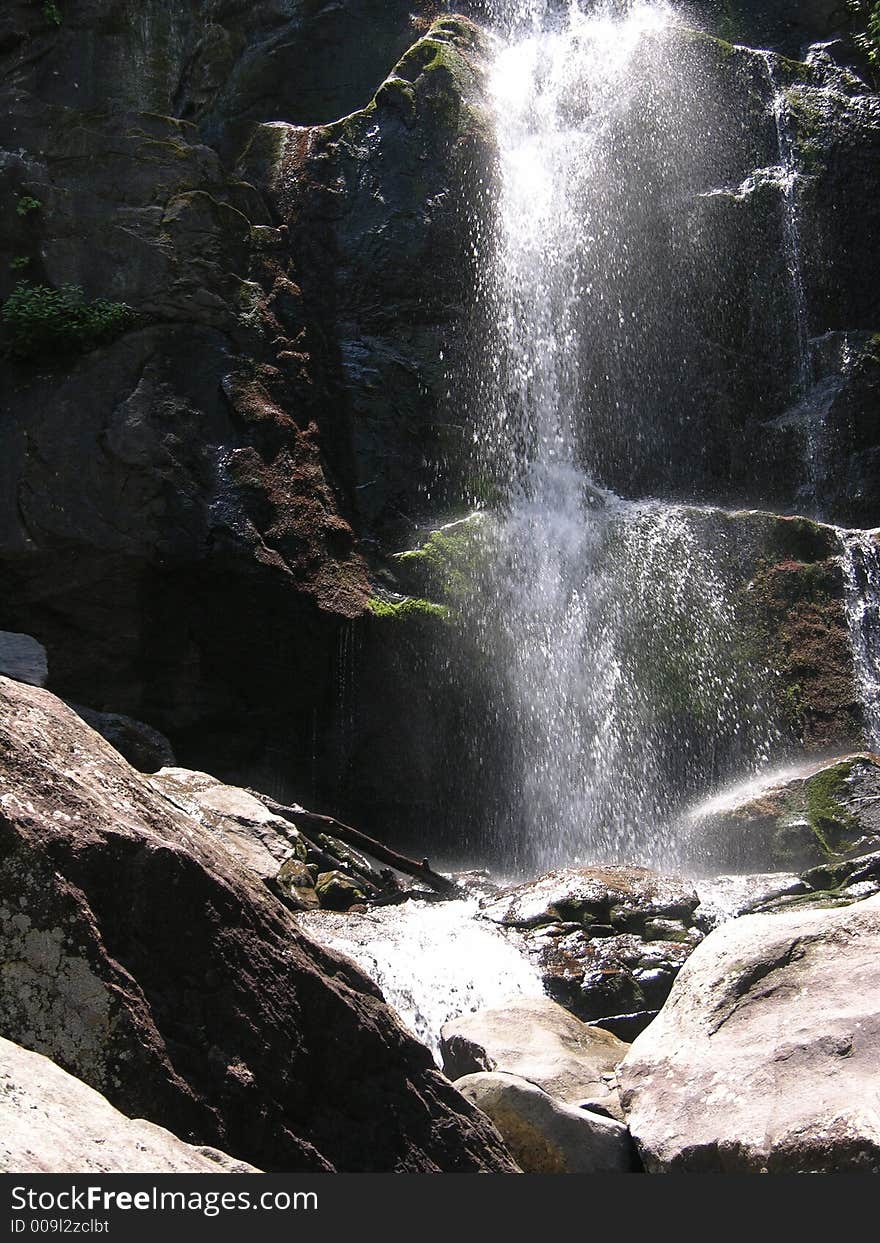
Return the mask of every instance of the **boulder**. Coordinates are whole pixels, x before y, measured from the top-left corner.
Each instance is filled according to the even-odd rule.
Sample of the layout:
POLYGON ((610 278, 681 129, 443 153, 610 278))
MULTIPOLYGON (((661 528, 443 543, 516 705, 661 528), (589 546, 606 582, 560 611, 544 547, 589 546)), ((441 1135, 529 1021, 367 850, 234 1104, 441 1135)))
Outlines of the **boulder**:
POLYGON ((47 1058, 0 1038, 0 1173, 78 1173, 160 1174, 257 1173, 256 1168, 212 1148, 184 1143, 166 1129, 141 1119, 130 1119, 111 1106, 105 1097, 58 1067, 47 1058))
POLYGON ((533 1084, 514 1075, 482 1072, 465 1076, 456 1082, 456 1088, 493 1121, 524 1173, 568 1174, 628 1173, 635 1169, 632 1143, 626 1127, 615 1121, 560 1102, 533 1084))
POLYGON ((352 906, 363 901, 365 896, 364 889, 338 869, 319 873, 315 883, 314 890, 323 908, 336 911, 346 911, 352 906))
POLYGON ((0 675, 37 686, 44 686, 48 676, 47 654, 44 647, 29 635, 4 631, 0 631, 0 675))
POLYGON ((292 824, 269 811, 259 799, 247 791, 221 782, 209 774, 170 766, 151 776, 151 784, 176 807, 195 819, 209 832, 216 835, 225 847, 237 856, 241 864, 257 879, 265 883, 275 881, 281 867, 292 859, 304 861, 306 857, 305 843, 292 824))
POLYGON ((128 1116, 146 1117, 189 1142, 216 1146, 264 1170, 504 1171, 513 1168, 497 1134, 432 1066, 431 1054, 404 1030, 373 984, 349 961, 317 946, 298 929, 292 916, 217 834, 164 795, 64 704, 45 691, 0 678, 0 1003, 7 1037, 45 1055, 96 1090, 128 1116))
POLYGON ((644 869, 613 866, 604 868, 563 869, 513 888, 483 906, 481 916, 511 930, 539 970, 549 996, 582 1020, 596 1024, 623 1040, 630 1040, 652 1020, 665 1000, 677 972, 705 933, 694 915, 700 899, 691 884, 644 869))
POLYGON ((791 871, 863 854, 880 847, 880 758, 864 753, 811 764, 766 777, 694 809, 689 822, 690 852, 705 869, 751 872, 763 867, 791 871))
POLYGON ((620 1111, 614 1086, 614 1071, 629 1047, 610 1033, 583 1023, 550 998, 521 998, 498 1008, 464 1015, 444 1025, 440 1038, 444 1072, 454 1080, 473 1073, 500 1071, 529 1081, 563 1103, 584 1107, 587 1101, 591 1111, 619 1118, 620 1111))
POLYGON ((880 1034, 880 896, 844 908, 741 917, 713 931, 686 964, 658 1018, 635 1042, 618 1070, 622 1104, 645 1167, 650 1172, 792 1173, 880 1172, 880 1114, 877 1107, 876 1047, 880 1034))

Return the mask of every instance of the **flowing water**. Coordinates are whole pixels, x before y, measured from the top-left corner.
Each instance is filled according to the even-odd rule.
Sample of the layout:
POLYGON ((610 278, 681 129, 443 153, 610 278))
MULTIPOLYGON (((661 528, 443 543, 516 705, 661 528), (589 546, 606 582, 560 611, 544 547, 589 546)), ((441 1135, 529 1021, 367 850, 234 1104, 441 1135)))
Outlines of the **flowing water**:
POLYGON ((846 610, 854 656, 856 681, 864 711, 866 740, 871 750, 880 751, 880 531, 840 531, 844 576, 846 610))
POLYGON ((748 670, 738 656, 735 606, 693 509, 659 502, 626 502, 602 485, 600 441, 624 462, 635 438, 651 436, 650 371, 596 376, 595 358, 613 370, 615 353, 631 361, 641 340, 645 356, 664 345, 669 309, 655 304, 639 258, 651 246, 640 211, 642 195, 660 203, 678 177, 694 179, 693 152, 700 130, 699 106, 673 108, 689 66, 668 40, 678 25, 674 11, 662 2, 570 7, 553 19, 542 4, 512 6, 512 34, 498 53, 492 74, 501 174, 496 261, 487 284, 499 335, 498 366, 485 411, 481 446, 507 495, 506 507, 491 525, 474 625, 495 666, 498 730, 507 737, 508 762, 504 781, 487 816, 486 838, 507 863, 527 870, 573 861, 634 861, 668 867, 676 863, 675 812, 688 793, 768 762, 777 734, 760 698, 761 670, 748 670), (635 151, 646 183, 625 179, 635 151))
POLYGON ((466 1012, 500 1006, 516 997, 533 997, 543 995, 542 981, 527 959, 495 926, 475 918, 478 910, 477 898, 444 902, 410 900, 402 905, 374 909, 365 914, 321 912, 298 917, 304 929, 323 943, 352 958, 377 983, 408 1029, 431 1049, 439 1065, 440 1032, 446 1022, 466 1012))
MULTIPOLYGON (((488 6, 501 34, 491 78, 501 168, 494 259, 484 275, 483 308, 494 327, 495 365, 474 384, 481 415, 476 457, 504 500, 478 525, 477 591, 469 595, 461 625, 465 644, 489 679, 491 708, 484 725, 504 763, 479 792, 482 860, 522 874, 582 862, 633 862, 669 871, 694 859, 687 826, 806 770, 788 758, 769 705, 774 673, 742 649, 735 574, 728 583, 733 526, 724 511, 667 501, 621 498, 613 483, 634 459, 665 461, 690 453, 700 431, 681 413, 712 318, 692 289, 675 301, 674 281, 661 291, 655 277, 684 257, 696 268, 711 266, 704 251, 687 253, 701 238, 687 204, 725 198, 744 205, 759 191, 782 195, 780 295, 788 327, 779 334, 779 370, 794 372, 780 387, 780 402, 806 399, 812 378, 800 236, 797 172, 788 107, 775 56, 735 48, 760 104, 753 119, 771 135, 746 169, 727 159, 726 99, 718 96, 718 79, 694 67, 674 9, 665 3, 565 4, 526 0, 492 0, 488 6)), ((541 981, 513 943, 476 917, 478 903, 418 901, 359 914, 302 916, 309 932, 355 959, 382 988, 405 1022, 436 1053, 442 1024, 458 1014, 541 992, 541 981)), ((871 745, 880 748, 880 547, 874 533, 841 532, 848 618, 871 745)), ((750 891, 743 878, 728 878, 716 903, 720 919, 747 905, 750 891)), ((796 878, 782 877, 777 891, 785 893, 796 878)), ((709 231, 710 250, 726 243, 709 231)))

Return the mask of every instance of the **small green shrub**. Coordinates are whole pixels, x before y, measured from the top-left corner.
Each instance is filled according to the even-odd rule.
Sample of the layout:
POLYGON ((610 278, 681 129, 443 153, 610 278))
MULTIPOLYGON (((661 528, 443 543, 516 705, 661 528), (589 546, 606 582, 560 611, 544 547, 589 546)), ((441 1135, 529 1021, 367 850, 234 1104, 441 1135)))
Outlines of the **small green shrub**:
POLYGON ((23 195, 18 198, 16 208, 17 215, 21 217, 25 217, 30 214, 41 209, 42 205, 41 201, 29 195, 23 195))
POLYGON ((61 27, 63 20, 63 15, 57 3, 53 0, 44 0, 43 6, 43 13, 46 19, 52 24, 57 27, 61 27))
POLYGON ((15 272, 22 271, 28 267, 31 261, 29 256, 15 256, 10 262, 9 269, 15 272))
POLYGON ((855 36, 856 43, 866 54, 870 62, 875 69, 880 70, 880 0, 849 0, 849 8, 861 28, 855 36))
POLYGON ((125 304, 99 299, 87 302, 81 288, 67 285, 57 289, 20 281, 2 307, 2 323, 9 353, 20 359, 49 360, 53 355, 87 351, 116 337, 134 322, 136 315, 132 308, 125 304))

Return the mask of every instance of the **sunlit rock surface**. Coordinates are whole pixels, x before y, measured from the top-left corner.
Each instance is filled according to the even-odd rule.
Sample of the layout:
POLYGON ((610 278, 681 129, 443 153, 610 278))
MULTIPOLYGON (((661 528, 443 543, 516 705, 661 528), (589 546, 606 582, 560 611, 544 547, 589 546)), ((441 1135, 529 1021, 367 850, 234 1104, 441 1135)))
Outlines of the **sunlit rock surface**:
POLYGON ((162 1174, 259 1173, 252 1165, 234 1160, 215 1148, 187 1145, 163 1128, 142 1119, 131 1120, 112 1107, 102 1095, 59 1068, 47 1058, 0 1038, 0 1172, 52 1174, 67 1173, 162 1174))
POLYGON ((625 1115, 648 1172, 865 1172, 880 1172, 880 1115, 877 1107, 875 1050, 880 1031, 877 1004, 880 951, 880 896, 843 909, 742 917, 712 932, 684 967, 660 1016, 634 1043, 618 1072, 625 1115))
POLYGON ((462 1015, 443 1026, 441 1044, 444 1071, 452 1080, 483 1071, 497 1071, 522 1077, 559 1100, 617 1118, 621 1117, 616 1094, 614 1072, 629 1047, 609 1033, 583 1023, 548 997, 512 1000, 498 1008, 462 1015))
POLYGON ((627 1128, 618 1122, 560 1102, 523 1078, 498 1072, 480 1072, 460 1078, 455 1084, 463 1096, 491 1118, 523 1172, 546 1174, 589 1174, 630 1173, 635 1167, 633 1147, 627 1128))

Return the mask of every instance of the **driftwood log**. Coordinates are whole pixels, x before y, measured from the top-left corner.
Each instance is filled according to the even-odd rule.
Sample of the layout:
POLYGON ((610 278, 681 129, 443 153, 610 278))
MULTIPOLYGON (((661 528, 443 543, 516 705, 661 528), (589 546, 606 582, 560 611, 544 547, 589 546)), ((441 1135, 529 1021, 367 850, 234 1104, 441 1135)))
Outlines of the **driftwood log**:
POLYGON ((310 830, 334 838, 342 843, 371 856, 379 862, 421 881, 436 892, 445 896, 454 896, 460 892, 458 885, 447 877, 434 871, 426 859, 420 862, 407 858, 358 830, 331 817, 285 805, 258 791, 250 790, 251 794, 264 804, 270 812, 285 819, 296 827, 310 840, 310 830))

